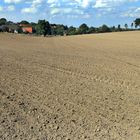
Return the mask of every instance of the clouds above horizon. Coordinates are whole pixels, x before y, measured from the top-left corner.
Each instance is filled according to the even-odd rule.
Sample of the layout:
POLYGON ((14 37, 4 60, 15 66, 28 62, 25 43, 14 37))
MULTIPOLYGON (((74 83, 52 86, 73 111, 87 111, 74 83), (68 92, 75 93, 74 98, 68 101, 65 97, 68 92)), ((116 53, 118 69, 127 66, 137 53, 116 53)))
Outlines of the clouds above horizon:
POLYGON ((0 2, 0 13, 5 12, 8 16, 8 11, 10 12, 12 11, 16 13, 17 12, 22 15, 24 14, 24 16, 29 15, 29 14, 35 17, 35 16, 40 15, 52 18, 65 16, 67 18, 77 18, 79 17, 85 19, 91 18, 92 16, 100 18, 100 17, 104 17, 105 15, 110 16, 117 16, 121 18, 126 17, 140 17, 140 0, 27 0, 0 0, 3 2, 0 2))
POLYGON ((5 3, 18 3, 22 1, 23 0, 4 0, 5 3))

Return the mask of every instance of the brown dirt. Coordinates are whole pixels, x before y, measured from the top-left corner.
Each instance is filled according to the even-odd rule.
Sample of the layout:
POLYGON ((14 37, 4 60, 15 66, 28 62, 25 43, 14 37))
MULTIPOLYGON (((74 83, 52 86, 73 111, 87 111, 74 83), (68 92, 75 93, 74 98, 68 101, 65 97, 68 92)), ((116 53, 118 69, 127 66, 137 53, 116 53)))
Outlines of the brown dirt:
POLYGON ((20 35, 4 34, 0 34, 0 139, 3 140, 140 140, 140 32, 126 32, 122 33, 115 33, 91 35, 64 37, 45 38, 41 37, 32 37, 20 35))

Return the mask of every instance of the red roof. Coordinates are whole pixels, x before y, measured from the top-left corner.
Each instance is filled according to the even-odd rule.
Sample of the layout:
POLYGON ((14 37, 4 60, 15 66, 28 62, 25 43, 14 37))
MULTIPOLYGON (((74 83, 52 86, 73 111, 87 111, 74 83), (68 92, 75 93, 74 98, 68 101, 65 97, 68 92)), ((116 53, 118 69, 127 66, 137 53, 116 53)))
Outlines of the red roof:
POLYGON ((23 32, 32 33, 33 31, 32 27, 22 27, 23 32))

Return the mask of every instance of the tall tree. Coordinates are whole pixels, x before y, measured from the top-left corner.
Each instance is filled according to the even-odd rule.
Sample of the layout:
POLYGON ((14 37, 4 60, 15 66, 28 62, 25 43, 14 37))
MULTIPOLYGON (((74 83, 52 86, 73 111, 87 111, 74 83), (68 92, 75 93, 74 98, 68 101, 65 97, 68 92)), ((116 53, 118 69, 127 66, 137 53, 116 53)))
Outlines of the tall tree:
POLYGON ((123 30, 121 29, 121 25, 119 23, 118 27, 118 31, 119 31, 123 30))
POLYGON ((7 21, 5 18, 1 18, 0 21, 0 25, 5 25, 7 21))
POLYGON ((36 33, 36 28, 35 30, 37 23, 31 22, 30 25, 31 25, 33 29, 33 33, 36 33))
POLYGON ((40 35, 44 35, 44 36, 52 34, 51 33, 51 28, 49 22, 44 20, 39 20, 38 23, 35 28, 36 29, 36 33, 40 35))
POLYGON ((140 18, 137 18, 134 22, 135 24, 136 29, 139 25, 140 28, 140 18))
POLYGON ((79 34, 84 34, 88 33, 89 28, 85 23, 81 25, 80 24, 78 31, 79 34))
POLYGON ((134 25, 134 24, 132 21, 131 26, 132 29, 134 25))
POLYGON ((46 23, 46 33, 47 35, 51 35, 51 27, 49 22, 47 20, 46 23))
POLYGON ((124 26, 127 31, 128 28, 128 24, 125 24, 124 26))
POLYGON ((116 31, 116 27, 114 26, 109 29, 113 32, 115 32, 116 31))

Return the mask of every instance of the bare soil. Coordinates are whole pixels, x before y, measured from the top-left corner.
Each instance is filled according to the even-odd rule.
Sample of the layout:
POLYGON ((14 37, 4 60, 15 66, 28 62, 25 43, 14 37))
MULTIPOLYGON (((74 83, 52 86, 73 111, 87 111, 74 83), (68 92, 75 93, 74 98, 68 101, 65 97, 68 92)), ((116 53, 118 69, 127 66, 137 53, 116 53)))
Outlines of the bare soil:
POLYGON ((5 34, 0 34, 0 139, 3 140, 140 140, 140 32, 125 32, 123 33, 113 33, 65 37, 55 37, 51 38, 33 37, 21 35, 5 34))

